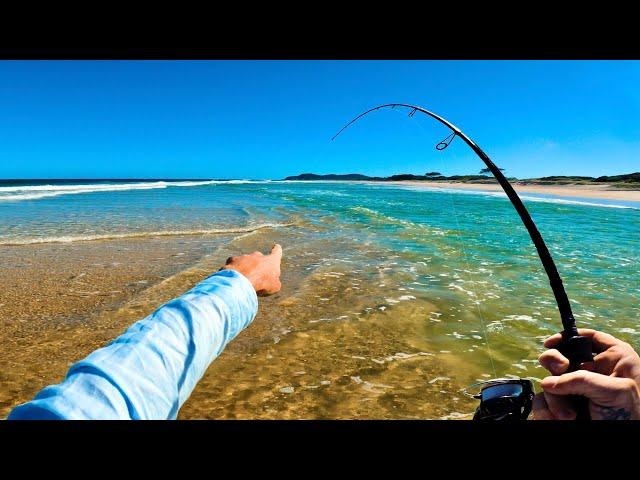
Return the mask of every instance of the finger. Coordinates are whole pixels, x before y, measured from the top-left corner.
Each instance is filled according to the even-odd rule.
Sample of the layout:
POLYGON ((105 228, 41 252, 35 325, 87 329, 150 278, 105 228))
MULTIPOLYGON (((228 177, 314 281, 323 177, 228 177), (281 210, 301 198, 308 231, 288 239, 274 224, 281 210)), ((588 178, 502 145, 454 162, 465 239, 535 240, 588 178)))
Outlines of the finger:
POLYGON ((613 350, 608 350, 598 354, 594 358, 595 371, 603 375, 611 375, 614 369, 622 358, 622 354, 613 350))
POLYGON ((571 406, 568 396, 555 395, 547 392, 543 392, 547 407, 551 414, 558 420, 574 420, 576 416, 576 413, 571 406))
MULTIPOLYGON (((578 329, 578 334, 585 337, 590 338, 592 343, 594 352, 601 352, 615 345, 622 343, 622 341, 617 339, 609 334, 591 329, 578 329)), ((558 333, 546 338, 543 344, 547 348, 553 348, 558 346, 562 340, 562 333, 558 333)))
MULTIPOLYGON (((597 353, 602 352, 614 346, 624 343, 620 340, 609 334, 603 332, 597 331, 592 331, 593 333, 586 335, 591 337, 593 347, 593 351, 597 353)), ((580 333, 583 329, 579 329, 579 335, 580 333)))
POLYGON ((544 352, 539 358, 539 363, 553 375, 557 376, 565 373, 568 369, 570 364, 569 360, 565 357, 556 349, 551 349, 544 352))
POLYGON ((282 256, 282 252, 283 253, 281 245, 275 243, 271 249, 270 254, 280 258, 281 260, 282 256))
POLYGON ((555 419, 549 410, 547 406, 545 398, 543 393, 539 393, 535 395, 532 404, 532 414, 534 420, 553 420, 555 419))
MULTIPOLYGON (((548 348, 556 346, 562 341, 562 333, 557 333, 547 338, 544 342, 544 346, 548 348)), ((585 337, 592 338, 598 332, 593 329, 578 329, 578 334, 582 336, 587 336, 585 337)))
POLYGON ((560 395, 582 395, 587 397, 596 403, 606 404, 630 388, 630 383, 634 380, 603 375, 593 372, 582 370, 573 372, 558 376, 551 376, 542 380, 541 386, 545 392, 560 395))

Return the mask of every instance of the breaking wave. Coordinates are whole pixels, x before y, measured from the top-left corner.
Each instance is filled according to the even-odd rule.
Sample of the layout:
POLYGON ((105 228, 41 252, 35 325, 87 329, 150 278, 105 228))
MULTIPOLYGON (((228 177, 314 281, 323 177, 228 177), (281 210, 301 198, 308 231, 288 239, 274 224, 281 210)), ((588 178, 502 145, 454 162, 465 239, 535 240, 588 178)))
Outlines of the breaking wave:
MULTIPOLYGON (((620 201, 611 200, 612 203, 604 203, 608 201, 594 201, 576 198, 547 197, 531 195, 531 194, 520 193, 519 196, 522 200, 547 203, 599 207, 625 209, 640 210, 640 204, 636 202, 613 203, 620 201)), ((438 192, 444 192, 457 194, 480 195, 493 197, 508 198, 504 192, 495 192, 491 191, 442 188, 434 188, 433 191, 438 192)), ((415 188, 421 191, 428 191, 425 189, 415 188)))
POLYGON ((107 192, 137 190, 162 189, 170 187, 191 187, 207 185, 224 184, 262 183, 261 181, 243 180, 210 180, 206 181, 162 181, 129 183, 58 185, 37 185, 15 186, 0 187, 0 201, 9 201, 32 200, 57 196, 98 192, 107 192))

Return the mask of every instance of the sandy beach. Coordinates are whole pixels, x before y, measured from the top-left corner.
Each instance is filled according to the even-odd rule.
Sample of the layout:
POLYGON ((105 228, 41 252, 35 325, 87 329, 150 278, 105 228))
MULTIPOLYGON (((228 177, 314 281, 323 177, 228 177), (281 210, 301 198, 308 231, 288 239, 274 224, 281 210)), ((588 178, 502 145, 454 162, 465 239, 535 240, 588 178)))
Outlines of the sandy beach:
MULTIPOLYGON (((618 189, 608 184, 598 185, 537 185, 523 184, 515 182, 513 185, 515 190, 519 193, 527 193, 558 196, 563 197, 573 197, 612 200, 618 200, 640 202, 640 190, 618 189)), ((417 186, 428 189, 455 189, 485 191, 502 191, 501 185, 495 184, 440 182, 401 181, 395 182, 375 182, 378 183, 401 184, 417 186)))

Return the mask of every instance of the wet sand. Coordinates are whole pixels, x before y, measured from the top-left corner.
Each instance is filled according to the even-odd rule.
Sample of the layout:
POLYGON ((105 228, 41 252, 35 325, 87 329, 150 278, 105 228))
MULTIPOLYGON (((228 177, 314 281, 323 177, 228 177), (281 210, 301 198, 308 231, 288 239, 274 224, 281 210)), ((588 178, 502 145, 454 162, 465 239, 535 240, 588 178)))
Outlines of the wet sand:
MULTIPOLYGON (((514 182, 513 187, 519 193, 529 193, 570 197, 592 198, 594 199, 617 200, 640 202, 640 186, 638 190, 624 189, 616 189, 615 186, 605 184, 601 185, 530 185, 514 182)), ((448 188, 453 189, 499 192, 503 191, 501 186, 497 184, 471 183, 441 182, 401 181, 395 182, 375 182, 381 184, 400 184, 416 186, 428 189, 448 188)))
POLYGON ((437 352, 423 339, 430 338, 424 323, 413 319, 427 318, 436 307, 426 301, 401 302, 381 309, 379 295, 370 290, 363 274, 349 265, 327 262, 320 248, 308 248, 301 233, 271 230, 232 238, 228 236, 160 238, 4 247, 0 251, 4 267, 0 282, 3 293, 0 308, 0 340, 4 346, 0 364, 0 416, 6 416, 13 406, 31 399, 42 387, 62 381, 69 366, 116 337, 132 324, 209 275, 231 254, 256 250, 276 241, 287 245, 283 267, 283 290, 278 294, 261 300, 258 314, 253 323, 234 340, 208 370, 178 415, 182 419, 204 418, 213 419, 378 418, 469 418, 474 402, 461 395, 449 372, 459 360, 448 352, 437 352))
MULTIPOLYGON (((0 248, 0 263, 3 267, 0 277, 0 338, 2 349, 0 361, 0 416, 4 417, 14 405, 28 400, 43 387, 61 381, 70 365, 107 343, 125 330, 132 321, 117 314, 121 307, 155 286, 160 285, 208 253, 205 249, 212 248, 225 239, 218 238, 200 244, 194 238, 178 238, 169 240, 157 239, 18 246, 0 248)), ((142 318, 160 305, 139 306, 131 305, 135 317, 142 318)))

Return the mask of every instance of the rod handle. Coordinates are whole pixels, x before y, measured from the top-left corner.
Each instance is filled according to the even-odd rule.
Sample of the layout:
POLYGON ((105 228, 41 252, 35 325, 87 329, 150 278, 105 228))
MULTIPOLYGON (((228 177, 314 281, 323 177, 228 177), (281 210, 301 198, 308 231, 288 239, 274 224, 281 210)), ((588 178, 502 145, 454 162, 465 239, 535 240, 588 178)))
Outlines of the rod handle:
MULTIPOLYGON (((572 332, 566 336, 563 331, 563 339, 558 349, 570 362, 568 372, 576 371, 580 369, 583 363, 593 362, 592 344, 590 339, 572 332)), ((573 404, 573 407, 577 414, 576 419, 580 421, 590 420, 589 405, 589 398, 578 395, 573 395, 570 397, 573 404)))

